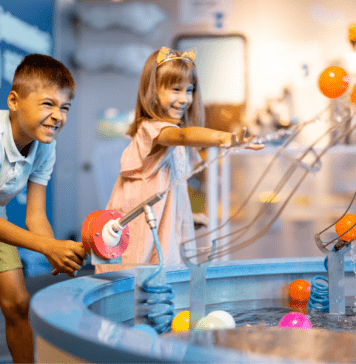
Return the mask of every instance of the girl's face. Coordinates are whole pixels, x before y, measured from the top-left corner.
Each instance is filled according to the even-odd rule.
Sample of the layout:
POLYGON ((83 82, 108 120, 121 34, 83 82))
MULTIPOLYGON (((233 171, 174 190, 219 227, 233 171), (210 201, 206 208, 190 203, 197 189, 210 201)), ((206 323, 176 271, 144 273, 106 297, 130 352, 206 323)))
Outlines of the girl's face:
POLYGON ((185 112, 190 106, 193 100, 193 93, 194 87, 192 83, 186 82, 182 82, 180 83, 174 84, 166 88, 162 86, 158 91, 158 98, 165 115, 173 119, 181 120, 185 112))

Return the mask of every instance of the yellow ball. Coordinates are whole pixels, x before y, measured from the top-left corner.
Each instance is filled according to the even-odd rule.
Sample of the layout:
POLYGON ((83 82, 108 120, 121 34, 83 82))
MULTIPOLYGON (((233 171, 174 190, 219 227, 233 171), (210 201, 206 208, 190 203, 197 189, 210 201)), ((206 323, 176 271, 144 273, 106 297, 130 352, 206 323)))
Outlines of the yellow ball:
POLYGON ((227 326, 222 319, 219 318, 211 315, 209 317, 209 315, 200 319, 197 323, 195 327, 195 330, 208 330, 225 329, 228 327, 227 326))
POLYGON ((176 315, 172 321, 171 326, 172 331, 174 332, 187 331, 189 330, 190 322, 190 311, 182 311, 176 315))

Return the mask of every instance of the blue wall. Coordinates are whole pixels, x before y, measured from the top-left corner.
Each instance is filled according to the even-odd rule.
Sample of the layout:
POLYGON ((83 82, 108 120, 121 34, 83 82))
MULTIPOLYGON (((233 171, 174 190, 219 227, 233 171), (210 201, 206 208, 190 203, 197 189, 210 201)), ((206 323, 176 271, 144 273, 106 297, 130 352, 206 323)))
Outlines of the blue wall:
MULTIPOLYGON (((17 66, 25 55, 31 53, 40 53, 49 55, 53 55, 53 45, 52 30, 54 7, 54 0, 0 0, 0 75, 0 109, 7 109, 7 97, 11 89, 12 77, 17 66)), ((22 193, 10 202, 7 206, 7 213, 9 220, 19 226, 24 227, 24 221, 26 209, 25 205, 26 191, 22 193)), ((49 220, 52 224, 51 182, 47 189, 47 212, 49 220)))

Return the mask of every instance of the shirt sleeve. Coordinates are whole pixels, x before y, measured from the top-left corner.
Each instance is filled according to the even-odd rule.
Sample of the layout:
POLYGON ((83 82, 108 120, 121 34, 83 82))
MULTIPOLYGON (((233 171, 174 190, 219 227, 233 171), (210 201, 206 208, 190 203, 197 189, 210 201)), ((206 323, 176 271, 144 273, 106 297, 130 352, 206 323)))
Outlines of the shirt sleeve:
POLYGON ((55 149, 56 141, 54 141, 50 144, 41 144, 38 153, 38 157, 36 156, 37 161, 36 161, 29 177, 29 180, 42 185, 47 186, 49 180, 50 180, 56 158, 56 154, 55 149))
POLYGON ((130 144, 126 149, 123 154, 121 160, 121 173, 142 169, 143 166, 146 159, 152 150, 156 146, 155 140, 163 129, 167 127, 180 128, 176 125, 171 123, 166 122, 154 121, 144 121, 140 126, 136 134, 130 144))

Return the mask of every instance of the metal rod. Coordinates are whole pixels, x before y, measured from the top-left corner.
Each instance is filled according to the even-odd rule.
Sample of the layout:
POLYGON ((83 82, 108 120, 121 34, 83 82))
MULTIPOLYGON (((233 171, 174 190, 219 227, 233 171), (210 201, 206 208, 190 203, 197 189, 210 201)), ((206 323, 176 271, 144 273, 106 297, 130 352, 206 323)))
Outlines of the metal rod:
POLYGON ((144 212, 144 206, 149 205, 147 206, 152 206, 163 198, 163 194, 159 193, 156 193, 156 194, 150 197, 150 198, 143 202, 128 213, 121 218, 116 220, 117 224, 113 227, 114 229, 119 230, 121 229, 131 221, 142 213, 144 212))

